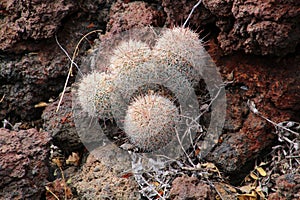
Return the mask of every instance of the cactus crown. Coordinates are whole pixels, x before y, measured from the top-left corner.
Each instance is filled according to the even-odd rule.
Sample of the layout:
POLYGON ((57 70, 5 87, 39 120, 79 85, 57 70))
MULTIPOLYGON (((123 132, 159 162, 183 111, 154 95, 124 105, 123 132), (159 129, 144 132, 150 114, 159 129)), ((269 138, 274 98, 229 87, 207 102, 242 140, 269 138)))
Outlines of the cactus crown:
POLYGON ((110 59, 110 64, 109 68, 112 73, 117 73, 115 72, 121 71, 127 68, 134 66, 138 63, 140 63, 147 59, 151 54, 151 50, 147 44, 140 41, 130 40, 126 41, 124 41, 119 44, 120 45, 116 47, 113 52, 113 55, 110 59))
POLYGON ((148 95, 142 96, 136 98, 129 106, 126 115, 124 125, 124 129, 131 142, 140 148, 147 151, 151 151, 159 148, 163 145, 166 145, 170 140, 173 133, 178 120, 178 110, 176 106, 168 99, 159 95, 155 94, 148 95))
POLYGON ((157 43, 155 47, 156 50, 161 51, 171 52, 177 55, 177 57, 181 57, 181 59, 184 59, 188 61, 192 64, 192 66, 204 65, 206 63, 199 63, 200 60, 204 61, 204 59, 198 59, 203 57, 205 54, 206 56, 202 41, 198 38, 198 34, 189 29, 188 29, 181 27, 176 27, 172 29, 167 29, 157 41, 157 43))

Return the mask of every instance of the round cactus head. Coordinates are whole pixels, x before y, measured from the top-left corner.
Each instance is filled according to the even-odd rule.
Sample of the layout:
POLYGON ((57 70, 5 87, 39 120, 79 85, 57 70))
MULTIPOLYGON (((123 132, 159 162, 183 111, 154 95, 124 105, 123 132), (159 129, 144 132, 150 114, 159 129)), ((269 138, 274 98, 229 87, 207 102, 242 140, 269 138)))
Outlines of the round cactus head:
POLYGON ((179 113, 177 107, 168 99, 162 96, 155 94, 153 94, 138 97, 130 104, 126 113, 124 124, 124 130, 131 143, 142 150, 148 152, 159 149, 160 147, 164 146, 170 142, 175 133, 175 129, 179 118, 179 113))
POLYGON ((94 72, 83 77, 81 81, 79 82, 78 93, 79 102, 81 106, 83 111, 87 112, 90 116, 94 117, 107 118, 111 118, 110 101, 110 94, 114 89, 113 84, 113 80, 112 75, 104 73, 94 71, 94 72))
POLYGON ((204 49, 202 41, 198 38, 198 34, 187 28, 179 27, 174 27, 176 28, 166 30, 162 35, 162 36, 158 38, 156 45, 154 49, 161 51, 162 50, 167 52, 171 52, 183 58, 189 62, 194 66, 203 65, 205 59, 200 59, 206 57, 205 49, 204 49))
POLYGON ((95 72, 88 74, 82 77, 83 78, 79 81, 77 93, 78 97, 78 100, 83 111, 88 113, 91 116, 95 116, 96 112, 94 101, 97 88, 96 86, 101 78, 101 73, 95 71, 95 72))
POLYGON ((133 65, 134 67, 136 63, 140 63, 141 62, 145 59, 151 54, 151 50, 147 44, 140 41, 130 40, 126 41, 124 41, 119 44, 113 51, 113 56, 111 56, 110 61, 110 70, 114 72, 121 70, 125 68, 131 67, 133 65))

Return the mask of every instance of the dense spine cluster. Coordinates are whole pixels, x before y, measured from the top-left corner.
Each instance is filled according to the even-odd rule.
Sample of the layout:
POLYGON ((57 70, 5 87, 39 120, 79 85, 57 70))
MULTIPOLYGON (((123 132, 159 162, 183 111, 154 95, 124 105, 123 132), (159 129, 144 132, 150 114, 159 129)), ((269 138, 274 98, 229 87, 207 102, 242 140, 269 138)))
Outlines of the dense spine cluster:
POLYGON ((124 130, 130 140, 133 144, 141 149, 148 151, 156 150, 156 149, 169 143, 169 140, 172 136, 175 131, 176 124, 179 118, 178 108, 168 99, 158 95, 154 94, 142 96, 136 98, 128 107, 125 119, 124 126, 124 130))
POLYGON ((156 82, 163 85, 165 80, 167 87, 176 88, 183 97, 190 85, 194 86, 200 79, 199 73, 193 66, 205 65, 204 61, 199 63, 199 57, 205 55, 201 40, 198 39, 198 35, 189 29, 179 28, 175 28, 166 31, 158 38, 154 47, 150 49, 148 45, 140 41, 130 40, 121 43, 114 49, 107 72, 94 72, 84 77, 80 83, 78 94, 80 103, 83 109, 91 115, 102 119, 113 118, 112 103, 119 104, 111 99, 115 92, 121 93, 123 98, 128 100, 124 120, 124 130, 130 142, 137 147, 145 151, 153 151, 167 144, 174 135, 179 119, 179 109, 168 95, 163 95, 164 92, 157 92, 155 84, 150 85, 147 83, 156 82), (134 91, 141 88, 141 94, 137 95, 134 91))
POLYGON ((87 75, 83 77, 79 84, 78 91, 78 95, 79 101, 82 107, 82 110, 88 113, 90 117, 108 118, 112 118, 111 107, 110 94, 114 91, 113 80, 113 76, 109 74, 97 72, 92 73, 87 75))

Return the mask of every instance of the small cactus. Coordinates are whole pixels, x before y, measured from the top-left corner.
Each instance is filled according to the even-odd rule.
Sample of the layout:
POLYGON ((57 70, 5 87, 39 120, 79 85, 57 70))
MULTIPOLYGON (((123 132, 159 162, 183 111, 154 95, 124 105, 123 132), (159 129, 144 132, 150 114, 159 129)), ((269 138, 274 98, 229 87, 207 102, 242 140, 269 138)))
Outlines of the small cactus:
POLYGON ((95 73, 88 74, 83 77, 82 78, 79 83, 78 86, 77 94, 78 96, 78 100, 81 106, 82 110, 86 112, 91 116, 95 116, 96 110, 95 112, 95 107, 94 100, 97 88, 94 86, 97 85, 99 81, 101 76, 99 72, 93 72, 95 73))
POLYGON ((140 63, 144 61, 142 60, 147 60, 150 55, 151 55, 151 51, 149 47, 146 43, 140 42, 142 41, 128 40, 130 41, 126 41, 122 42, 114 49, 113 54, 110 59, 110 69, 112 73, 120 71, 124 70, 122 69, 130 68, 134 67, 137 63, 140 63))
POLYGON ((178 108, 168 99, 164 97, 154 94, 149 95, 141 96, 135 99, 129 106, 125 116, 124 129, 126 134, 131 142, 136 146, 145 151, 151 151, 156 150, 165 145, 169 143, 175 133, 175 129, 179 117, 178 108))
POLYGON ((162 35, 162 36, 158 38, 156 45, 154 49, 155 50, 159 52, 160 55, 163 50, 166 53, 171 52, 177 55, 177 58, 180 57, 191 63, 192 66, 197 67, 197 68, 205 65, 205 59, 207 55, 205 50, 203 46, 203 42, 198 38, 198 34, 189 29, 181 27, 176 27, 172 29, 167 29, 162 35))
POLYGON ((112 118, 110 107, 111 109, 110 102, 110 93, 114 91, 113 80, 112 75, 102 72, 98 72, 94 71, 94 72, 83 77, 79 84, 78 91, 78 97, 83 111, 87 112, 90 116, 94 117, 107 118, 112 118))

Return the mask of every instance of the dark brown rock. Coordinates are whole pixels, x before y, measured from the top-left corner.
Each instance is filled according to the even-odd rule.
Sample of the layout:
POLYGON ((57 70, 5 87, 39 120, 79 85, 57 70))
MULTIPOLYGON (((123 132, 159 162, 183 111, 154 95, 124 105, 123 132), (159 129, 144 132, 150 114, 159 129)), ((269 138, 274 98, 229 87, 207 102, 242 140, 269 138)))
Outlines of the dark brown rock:
POLYGON ((213 200, 215 196, 215 192, 211 189, 209 185, 201 181, 195 177, 191 177, 185 176, 183 177, 179 177, 175 179, 172 183, 172 187, 170 193, 170 198, 176 200, 186 199, 205 200, 213 200))
POLYGON ((40 199, 41 195, 45 190, 44 186, 47 180, 48 174, 48 169, 46 165, 49 147, 48 146, 50 138, 48 132, 39 132, 35 129, 23 130, 16 132, 1 128, 0 131, 0 186, 0 199, 40 199))
MULTIPOLYGON (((47 102, 51 98, 55 98, 62 91, 68 71, 69 65, 69 61, 62 51, 56 43, 54 36, 56 34, 60 43, 71 56, 80 38, 87 32, 97 29, 105 28, 108 17, 108 11, 112 2, 99 2, 91 7, 91 2, 87 0, 85 5, 83 2, 78 2, 83 11, 75 15, 68 17, 76 8, 68 5, 67 1, 54 2, 48 1, 34 4, 34 11, 30 16, 36 20, 35 24, 29 25, 36 31, 40 33, 35 41, 30 36, 14 38, 14 41, 10 42, 0 54, 0 120, 7 119, 13 124, 20 121, 29 121, 39 119, 42 113, 42 108, 33 107, 40 102, 47 102), (46 12, 49 13, 57 13, 57 15, 50 16, 49 20, 44 21, 39 16, 46 12), (52 28, 51 31, 43 32, 45 27, 52 28), (68 21, 61 27, 62 20, 68 21), (69 10, 61 12, 64 8, 69 10), (95 15, 99 12, 102 15, 95 15), (56 24, 52 26, 51 23, 56 24)), ((6 16, 0 20, 11 20, 9 13, 2 11, 7 5, 12 10, 11 14, 15 15, 14 10, 21 10, 28 13, 30 8, 20 7, 21 3, 0 4, 0 13, 6 16)), ((1 33, 3 37, 8 38, 14 35, 9 32, 4 33, 1 28, 1 33)), ((80 66, 82 51, 80 51, 76 58, 76 63, 80 66)), ((80 50, 87 48, 88 42, 83 42, 80 46, 80 50)), ((76 69, 73 69, 73 75, 76 75, 76 69)), ((73 82, 74 78, 70 78, 69 83, 73 82)), ((4 44, 0 42, 3 46, 7 39, 3 40, 4 44)), ((90 35, 96 37, 97 33, 90 35)), ((23 18, 18 20, 24 20, 23 18)))
POLYGON ((150 5, 144 2, 140 1, 135 2, 125 3, 121 1, 117 1, 111 8, 110 13, 110 19, 107 25, 108 32, 113 33, 124 31, 133 28, 144 27, 149 25, 156 26, 162 26, 165 20, 164 17, 163 12, 156 9, 150 5))
POLYGON ((79 1, 80 7, 84 13, 88 13, 88 20, 90 17, 90 20, 99 24, 106 24, 109 20, 109 16, 111 5, 117 0, 96 0, 98 1, 92 0, 85 0, 83 1, 79 1))
POLYGON ((259 155, 259 153, 272 144, 275 135, 270 132, 270 126, 268 126, 267 122, 251 113, 243 124, 243 128, 236 133, 227 133, 223 141, 212 153, 213 158, 207 158, 220 166, 227 172, 232 173, 240 170, 246 163, 246 162, 255 158, 259 155))
POLYGON ((62 90, 64 81, 62 77, 66 76, 68 69, 66 65, 67 61, 62 54, 58 55, 51 50, 59 50, 52 45, 37 53, 27 54, 22 57, 16 56, 14 59, 10 58, 0 58, 0 97, 4 96, 3 100, 0 104, 0 119, 6 119, 13 123, 23 120, 28 121, 36 119, 40 117, 43 108, 36 108, 35 105, 41 102, 47 102, 49 98, 55 95, 62 90))
POLYGON ((54 144, 59 147, 66 153, 76 152, 83 147, 79 137, 77 134, 73 116, 72 107, 72 95, 70 91, 67 91, 64 95, 63 100, 58 111, 57 112, 57 108, 59 101, 59 99, 47 106, 43 112, 42 117, 44 121, 44 125, 43 126, 45 130, 49 132, 49 133, 53 139, 54 144))
MULTIPOLYGON (((225 0, 203 0, 201 4, 196 8, 188 23, 190 26, 202 29, 208 24, 212 24, 219 28, 219 33, 214 32, 209 34, 218 34, 218 41, 220 46, 226 54, 241 50, 247 53, 261 55, 273 55, 282 56, 295 51, 296 46, 299 44, 300 38, 299 18, 300 14, 300 3, 296 0, 288 1, 276 1, 276 3, 272 0, 225 0)), ((162 0, 162 5, 167 16, 166 25, 170 27, 177 25, 183 25, 193 7, 197 4, 198 0, 190 1, 183 0, 179 1, 162 0)))
POLYGON ((52 37, 55 32, 61 24, 62 19, 74 11, 75 8, 74 1, 67 0, 49 1, 43 1, 37 0, 33 1, 25 0, 27 1, 13 0, 6 0, 0 4, 2 12, 0 12, 0 23, 1 27, 0 36, 0 50, 6 50, 12 48, 12 46, 21 41, 26 40, 32 40, 30 39, 38 40, 52 37))
POLYGON ((219 17, 220 16, 225 17, 232 16, 232 10, 231 12, 232 5, 234 1, 235 0, 212 0, 214 1, 207 0, 203 0, 202 2, 205 7, 213 14, 219 17))
POLYGON ((222 49, 227 53, 230 53, 237 50, 241 50, 247 53, 262 55, 272 54, 275 55, 282 56, 294 51, 300 40, 299 18, 300 14, 300 4, 298 0, 286 1, 276 1, 276 3, 272 0, 231 0, 223 1, 219 0, 209 1, 203 1, 203 3, 217 18, 216 25, 220 28, 221 32, 219 33, 218 40, 222 49))
MULTIPOLYGON (((161 0, 162 5, 165 12, 167 16, 165 25, 168 27, 180 26, 184 24, 185 21, 188 17, 193 7, 197 4, 198 0, 191 0, 193 1, 187 0, 176 1, 168 0, 161 0)), ((211 15, 210 11, 205 8, 201 3, 194 11, 187 25, 191 26, 195 26, 201 30, 203 25, 214 22, 215 18, 213 15, 211 15)))

